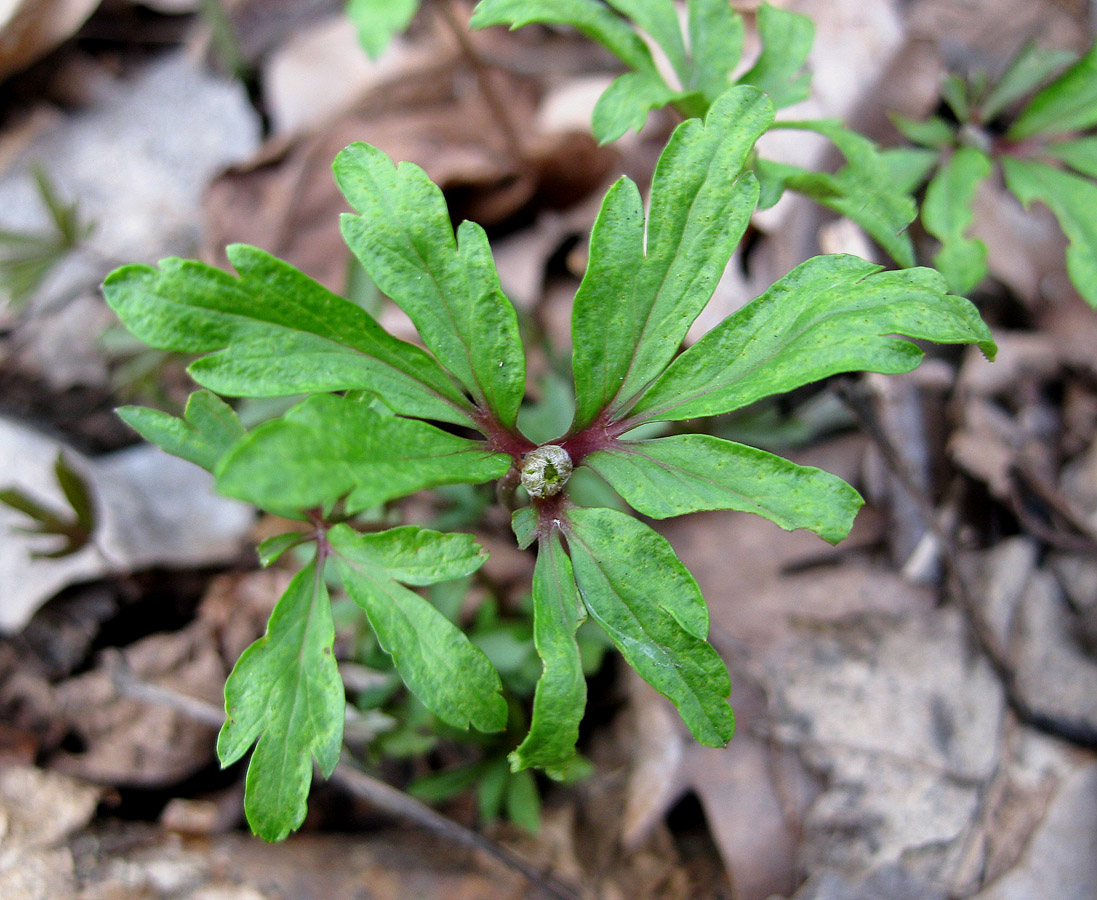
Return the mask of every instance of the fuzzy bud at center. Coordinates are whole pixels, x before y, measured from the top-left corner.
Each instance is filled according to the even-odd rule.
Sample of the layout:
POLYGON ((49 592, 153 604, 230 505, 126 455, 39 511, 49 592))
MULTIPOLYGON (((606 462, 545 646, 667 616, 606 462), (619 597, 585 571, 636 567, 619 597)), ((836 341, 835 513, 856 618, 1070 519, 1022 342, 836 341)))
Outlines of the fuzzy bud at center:
POLYGON ((525 454, 521 471, 521 482, 531 497, 540 498, 552 496, 560 492, 570 477, 573 467, 570 456, 562 447, 552 444, 546 444, 525 454))

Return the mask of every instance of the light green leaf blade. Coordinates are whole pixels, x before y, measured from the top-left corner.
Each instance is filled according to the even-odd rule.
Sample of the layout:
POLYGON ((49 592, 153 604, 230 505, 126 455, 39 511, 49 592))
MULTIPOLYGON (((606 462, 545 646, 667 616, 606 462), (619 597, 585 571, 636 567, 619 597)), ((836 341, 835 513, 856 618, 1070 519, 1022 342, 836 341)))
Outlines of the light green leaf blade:
POLYGON ((803 71, 814 40, 814 23, 806 16, 763 3, 757 11, 757 22, 762 45, 760 56, 749 70, 737 80, 742 84, 751 84, 766 92, 778 109, 800 102, 809 96, 811 76, 809 72, 803 71))
POLYGON ((378 59, 395 36, 406 30, 419 7, 421 0, 348 0, 346 8, 347 14, 357 28, 359 42, 371 59, 378 59))
POLYGON ((695 582, 664 539, 632 517, 609 509, 570 509, 566 534, 575 577, 583 602, 591 617, 606 631, 627 661, 647 681, 676 705, 686 725, 701 743, 712 746, 724 746, 734 733, 734 716, 727 701, 731 685, 725 667, 714 649, 703 639, 708 628, 698 628, 700 621, 683 624, 683 618, 691 619, 705 606, 695 582))
POLYGON ((622 74, 613 81, 596 102, 592 115, 592 132, 601 145, 615 141, 630 130, 640 131, 646 121, 648 114, 652 109, 659 108, 675 100, 680 95, 669 87, 657 73, 646 71, 635 71, 622 74))
POLYGON ((395 301, 412 320, 427 347, 505 427, 513 426, 525 387, 525 359, 514 308, 503 294, 484 230, 473 222, 462 223, 455 238, 443 193, 418 166, 405 162, 397 167, 380 149, 359 142, 341 150, 334 164, 336 179, 347 200, 361 215, 343 215, 343 237, 381 291, 395 301))
POLYGON ((941 150, 953 145, 956 139, 953 127, 943 119, 937 116, 932 116, 924 120, 917 120, 908 118, 897 113, 890 113, 889 117, 898 131, 911 142, 920 146, 937 150, 941 150))
MULTIPOLYGON (((383 649, 389 654, 407 687, 434 714, 456 728, 474 727, 483 732, 499 731, 506 725, 507 709, 499 676, 484 654, 470 642, 465 634, 422 597, 397 583, 377 560, 385 555, 374 542, 341 524, 330 530, 328 536, 340 576, 349 595, 365 611, 383 649)), ((441 546, 446 535, 425 532, 420 537, 424 549, 433 544, 441 546)), ((478 568, 484 559, 478 555, 472 568, 478 568)))
POLYGON ((1063 134, 1088 128, 1097 125, 1097 43, 1085 55, 1037 94, 1021 113, 1006 134, 1011 140, 1021 140, 1038 135, 1045 136, 1063 134))
POLYGON ((1029 41, 1013 58, 995 85, 979 105, 979 113, 984 122, 992 121, 1008 106, 1022 97, 1058 70, 1075 61, 1076 54, 1063 50, 1037 47, 1034 41, 1029 41))
POLYGON ((939 158, 938 152, 924 148, 909 147, 882 149, 880 156, 887 170, 889 179, 895 190, 904 194, 911 194, 926 181, 934 170, 939 158))
POLYGON ((208 354, 191 365, 189 372, 202 385, 223 395, 255 397, 286 396, 315 391, 362 389, 378 394, 398 413, 463 424, 471 423, 471 405, 443 369, 419 348, 388 335, 364 310, 327 290, 285 262, 250 246, 233 245, 226 251, 240 278, 199 262, 176 259, 162 260, 159 270, 146 266, 125 266, 109 275, 102 288, 107 301, 132 333, 153 348, 189 353, 208 354))
POLYGON ((941 248, 934 258, 934 264, 946 277, 951 291, 965 295, 986 275, 986 247, 982 242, 968 237, 967 233, 974 219, 973 210, 974 197, 980 183, 990 175, 992 166, 989 157, 971 146, 958 149, 944 164, 928 185, 922 211, 923 222, 928 232, 942 242, 941 248))
POLYGON ((537 511, 531 506, 526 506, 515 511, 512 516, 512 529, 516 536, 520 549, 527 549, 537 538, 537 511))
POLYGON ((847 536, 863 500, 855 490, 838 477, 813 467, 801 466, 764 451, 703 434, 666 437, 643 441, 620 441, 611 449, 593 453, 582 461, 601 476, 639 513, 658 519, 705 510, 725 509, 757 513, 787 530, 806 528, 835 544, 847 536))
POLYGON ((327 506, 345 497, 348 511, 353 513, 425 488, 454 483, 478 483, 502 477, 510 466, 510 456, 487 452, 484 444, 452 435, 426 423, 379 414, 366 404, 324 393, 306 399, 277 420, 262 425, 238 443, 221 462, 215 474, 219 491, 269 510, 295 512, 327 506))
POLYGON ((402 526, 375 533, 358 534, 343 526, 338 526, 330 532, 339 543, 344 555, 357 562, 386 572, 389 578, 405 584, 421 586, 465 576, 479 569, 488 557, 487 551, 478 545, 473 534, 443 533, 414 526, 402 526))
POLYGON ((1073 140, 1053 143, 1043 148, 1043 152, 1050 156, 1063 162, 1078 172, 1091 178, 1097 179, 1097 136, 1091 136, 1073 140))
POLYGON ((506 25, 513 30, 529 24, 561 25, 570 26, 608 49, 619 59, 634 70, 655 71, 655 66, 649 50, 635 30, 623 19, 598 0, 554 0, 550 4, 537 0, 482 0, 476 7, 470 21, 470 27, 477 28, 506 25))
POLYGON ((703 121, 688 120, 677 127, 659 161, 653 181, 645 252, 643 212, 637 188, 625 179, 608 193, 592 234, 588 268, 576 296, 572 316, 573 358, 577 405, 573 429, 588 426, 603 409, 617 409, 655 378, 673 356, 690 325, 708 301, 752 214, 758 193, 754 177, 742 170, 758 137, 772 121, 773 105, 756 89, 741 86, 724 93, 703 121))
POLYGON ((326 584, 314 560, 294 577, 272 614, 265 636, 251 645, 239 658, 225 687, 227 719, 218 737, 217 749, 223 767, 235 762, 257 741, 246 776, 245 811, 253 831, 267 841, 281 840, 304 820, 314 758, 324 776, 330 775, 340 756, 345 710, 344 690, 333 653, 334 627, 326 584))
POLYGON ((1074 286, 1091 306, 1097 307, 1097 184, 1075 175, 1057 170, 1040 162, 1006 158, 1001 161, 1007 186, 1027 207, 1036 199, 1051 208, 1069 242, 1066 254, 1067 271, 1074 286))
POLYGON ((190 394, 182 419, 154 409, 129 406, 119 408, 116 413, 146 440, 157 445, 167 452, 194 463, 211 472, 234 443, 245 435, 245 430, 234 410, 226 403, 210 391, 202 390, 190 394))
POLYGON ((545 667, 536 687, 530 731, 521 744, 509 756, 512 770, 536 767, 544 769, 551 777, 563 776, 573 757, 586 702, 586 685, 575 634, 586 615, 578 596, 570 560, 564 550, 558 531, 554 529, 549 536, 541 540, 533 577, 534 643, 545 667))
POLYGON ((684 81, 687 75, 687 55, 677 14, 673 0, 607 0, 608 4, 648 34, 663 50, 678 76, 684 81))
POLYGON ((774 284, 769 290, 723 321, 679 357, 630 411, 629 421, 684 419, 730 412, 764 397, 785 392, 836 373, 865 370, 886 373, 908 372, 917 366, 924 355, 916 345, 895 335, 946 343, 974 343, 990 358, 996 350, 988 330, 970 301, 947 293, 943 275, 925 268, 882 272, 878 266, 847 254, 811 258, 774 284))
POLYGON ((684 87, 701 92, 710 104, 728 88, 731 75, 742 55, 744 40, 744 27, 742 17, 724 0, 687 0, 689 24, 691 71, 684 87))
POLYGON ((903 267, 911 267, 915 263, 913 249, 906 229, 916 216, 917 208, 913 199, 892 180, 890 169, 875 144, 867 138, 849 130, 836 121, 820 120, 777 123, 774 127, 809 130, 823 135, 832 141, 846 159, 847 165, 836 174, 819 173, 788 166, 779 166, 786 186, 847 217, 859 225, 903 267))

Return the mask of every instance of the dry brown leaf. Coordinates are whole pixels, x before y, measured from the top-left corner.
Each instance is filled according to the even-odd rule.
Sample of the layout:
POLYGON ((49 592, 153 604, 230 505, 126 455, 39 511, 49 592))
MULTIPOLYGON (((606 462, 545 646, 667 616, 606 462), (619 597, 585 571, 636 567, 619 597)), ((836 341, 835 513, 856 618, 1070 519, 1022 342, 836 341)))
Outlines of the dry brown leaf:
POLYGON ((101 0, 8 0, 0 10, 0 81, 31 64, 76 32, 98 6, 101 0))
MULTIPOLYGON (((149 787, 177 783, 213 761, 215 729, 197 723, 174 709, 121 697, 112 677, 111 666, 120 664, 107 658, 93 671, 61 683, 56 690, 58 713, 83 745, 83 752, 59 752, 50 759, 52 768, 102 784, 149 787)), ((210 628, 200 621, 179 632, 148 636, 120 652, 124 662, 139 679, 220 707, 226 670, 210 628)))

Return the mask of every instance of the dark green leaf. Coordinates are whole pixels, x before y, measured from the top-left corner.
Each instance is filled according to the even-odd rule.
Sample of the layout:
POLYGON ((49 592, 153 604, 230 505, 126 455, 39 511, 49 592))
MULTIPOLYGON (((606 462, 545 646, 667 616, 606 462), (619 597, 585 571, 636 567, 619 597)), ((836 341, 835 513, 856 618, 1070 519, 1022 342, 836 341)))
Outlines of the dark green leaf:
POLYGON ((343 236, 377 286, 409 315, 429 349, 505 427, 513 426, 525 390, 525 360, 514 309, 502 292, 484 229, 472 222, 462 222, 455 239, 444 195, 420 167, 404 162, 397 167, 381 150, 358 142, 339 153, 333 166, 340 188, 360 216, 343 215, 343 236))
POLYGON ((674 702, 688 727, 701 743, 712 746, 725 745, 734 732, 734 716, 727 700, 731 687, 725 667, 714 649, 704 639, 707 629, 707 613, 698 587, 664 538, 630 516, 610 510, 576 508, 569 511, 566 534, 575 577, 583 602, 592 618, 605 630, 626 660, 650 684, 674 702))
POLYGON ((586 616, 577 593, 571 564, 556 529, 541 540, 533 577, 534 643, 543 662, 543 673, 537 683, 530 731, 522 743, 509 757, 513 770, 539 766, 555 777, 563 774, 573 756, 586 701, 586 686, 575 634, 586 616))
POLYGON ((904 194, 911 194, 928 179, 938 162, 939 155, 936 151, 923 148, 904 147, 900 148, 891 148, 880 151, 880 157, 886 168, 891 182, 895 190, 904 194))
POLYGON ((253 831, 268 841, 281 840, 304 820, 314 758, 325 777, 331 773, 339 759, 345 712, 344 690, 333 654, 334 628, 327 588, 314 560, 293 579, 271 616, 266 635, 245 650, 232 671, 225 688, 227 718, 218 738, 217 748, 223 767, 235 762, 257 741, 246 778, 245 811, 253 831))
POLYGON ((688 0, 691 70, 690 76, 684 85, 687 89, 700 91, 710 105, 729 87, 731 74, 741 59, 744 40, 744 28, 742 19, 725 0, 688 0))
POLYGON ((677 13, 673 0, 607 0, 608 4, 652 37, 663 50, 678 76, 684 84, 688 76, 687 57, 677 13))
POLYGON ((469 403, 446 373, 422 350, 388 335, 362 308, 328 291, 286 263, 250 246, 232 245, 226 253, 239 273, 239 279, 202 263, 175 259, 162 260, 159 271, 148 266, 126 266, 109 275, 103 287, 105 298, 132 333, 153 348, 208 355, 192 364, 189 370, 198 383, 227 396, 287 396, 314 391, 364 389, 380 395, 398 413, 464 424, 471 422, 469 403))
POLYGON ((65 459, 63 453, 58 453, 54 468, 56 479, 75 516, 75 525, 90 535, 95 527, 96 518, 94 506, 86 479, 71 467, 65 459))
POLYGON ((1097 125, 1097 43, 1085 55, 1037 94, 1021 113, 1006 133, 1011 140, 1021 140, 1038 135, 1057 135, 1085 129, 1097 125))
POLYGON ((388 46, 394 36, 406 30, 419 7, 421 0, 348 0, 346 8, 347 14, 357 27, 359 42, 371 59, 377 59, 388 46))
POLYGON ((598 0, 552 0, 551 4, 539 0, 481 0, 473 12, 469 27, 480 28, 507 24, 512 30, 529 24, 566 25, 574 28, 604 46, 633 70, 654 71, 654 62, 646 45, 633 28, 598 0))
MULTIPOLYGON (((809 130, 822 134, 832 141, 846 159, 847 165, 836 174, 819 173, 788 166, 778 167, 787 186, 842 214, 859 225, 903 267, 914 266, 914 253, 906 228, 915 217, 917 209, 914 199, 897 187, 891 176, 891 172, 874 143, 861 135, 848 130, 837 121, 821 121, 778 122, 774 127, 809 130)), ((759 167, 777 165, 760 161, 759 167)))
POLYGON ((364 609, 383 649, 390 655, 404 682, 420 701, 437 716, 457 728, 474 727, 482 731, 497 731, 506 725, 507 709, 498 675, 480 649, 471 644, 465 634, 422 597, 404 587, 394 579, 423 584, 470 573, 480 567, 486 557, 469 535, 446 535, 414 528, 403 528, 377 534, 359 534, 343 524, 330 529, 328 537, 342 581, 351 597, 364 609))
POLYGON ((752 214, 758 190, 753 176, 742 171, 754 143, 772 121, 773 107, 765 95, 750 87, 739 87, 726 92, 711 109, 704 123, 690 119, 678 126, 657 164, 651 194, 651 207, 645 243, 643 207, 636 185, 624 178, 607 195, 592 234, 588 269, 575 299, 572 324, 577 407, 574 428, 588 426, 604 408, 616 408, 650 382, 672 358, 692 321, 706 304, 752 214))
POLYGON ((921 121, 908 118, 892 112, 889 117, 899 132, 911 142, 921 146, 938 150, 944 149, 954 144, 956 137, 952 126, 940 117, 934 116, 921 121))
POLYGON ((644 441, 619 441, 612 449, 591 454, 582 461, 608 481, 636 511, 654 518, 664 518, 704 510, 728 509, 756 513, 786 529, 807 528, 834 544, 846 537, 863 501, 855 490, 838 477, 813 467, 801 466, 761 450, 700 434, 668 437, 644 441))
POLYGON ((520 549, 527 549, 537 538, 537 511, 531 506, 519 508, 514 512, 512 518, 512 528, 517 538, 520 549))
POLYGON ((258 545, 257 550, 261 566, 265 568, 273 564, 286 552, 312 539, 309 534, 301 532, 291 532, 273 536, 264 540, 258 545))
POLYGON ((1097 179, 1097 136, 1091 136, 1073 140, 1053 143, 1043 148, 1043 152, 1063 162, 1081 174, 1097 179))
POLYGON ((673 101, 680 95, 670 88, 657 73, 644 70, 625 73, 616 78, 596 102, 592 116, 592 131, 599 143, 604 144, 614 141, 630 130, 639 131, 643 126, 650 111, 673 101))
POLYGON ((760 56, 751 68, 738 79, 739 83, 753 85, 766 92, 778 109, 800 102, 809 96, 811 76, 809 72, 803 71, 814 39, 814 23, 806 16, 763 3, 757 11, 757 22, 762 45, 760 56))
POLYGON ((353 513, 431 486, 464 482, 477 483, 502 477, 510 466, 510 456, 487 452, 484 444, 452 435, 423 422, 378 414, 365 404, 333 395, 321 394, 308 398, 277 420, 262 425, 238 443, 220 463, 216 472, 219 491, 273 511, 297 512, 329 505, 346 496, 347 510, 353 513))
POLYGON ((1058 70, 1076 60, 1076 54, 1067 51, 1037 47, 1033 41, 1028 41, 1013 58, 996 84, 979 105, 980 116, 984 122, 991 122, 1008 106, 1028 93, 1058 70))
POLYGON ((184 413, 184 419, 180 419, 158 410, 139 407, 120 407, 117 414, 146 440, 157 445, 169 453, 194 463, 211 472, 233 444, 245 435, 245 429, 230 406, 210 391, 202 390, 190 395, 184 413))
POLYGON ((675 360, 664 375, 642 396, 628 416, 630 420, 677 420, 728 412, 758 400, 838 373, 863 370, 887 373, 909 372, 919 364, 924 354, 916 345, 895 335, 946 343, 976 343, 988 357, 996 351, 989 332, 973 306, 964 298, 947 294, 943 276, 929 268, 882 272, 877 265, 849 255, 818 256, 798 266, 762 295, 718 325, 675 360))
POLYGON ((1075 175, 1060 171, 1037 161, 1011 159, 1007 157, 1002 160, 1007 187, 1028 207, 1035 199, 1047 205, 1058 219, 1060 226, 1070 242, 1066 254, 1067 271, 1073 284, 1090 305, 1097 307, 1097 184, 1075 175))
POLYGON ((541 806, 539 793, 532 771, 517 771, 508 776, 505 806, 507 819, 532 834, 536 834, 540 831, 541 806))
POLYGON ((934 257, 934 264, 945 276, 952 291, 963 294, 971 290, 986 274, 986 248, 983 242, 966 237, 973 220, 973 203, 979 184, 991 174, 991 161, 985 154, 971 147, 964 147, 957 150, 942 166, 928 186, 922 212, 923 222, 928 232, 941 241, 942 247, 934 257))
POLYGON ((966 123, 970 121, 971 115, 968 86, 966 82, 957 75, 948 75, 942 85, 942 96, 959 123, 966 123))

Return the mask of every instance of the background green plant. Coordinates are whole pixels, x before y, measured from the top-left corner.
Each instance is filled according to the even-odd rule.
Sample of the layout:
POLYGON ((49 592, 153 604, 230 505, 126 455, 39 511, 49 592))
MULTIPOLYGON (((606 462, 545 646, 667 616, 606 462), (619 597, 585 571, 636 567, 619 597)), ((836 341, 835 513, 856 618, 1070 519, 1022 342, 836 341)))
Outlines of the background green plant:
POLYGON ((986 246, 968 235, 974 220, 973 203, 980 184, 990 177, 1002 177, 1008 190, 1027 207, 1037 201, 1049 207, 1070 242, 1066 256, 1067 271, 1074 285, 1091 306, 1097 306, 1097 122, 1097 44, 1082 56, 1029 44, 1022 48, 994 83, 981 75, 966 79, 954 75, 945 82, 942 94, 947 113, 916 122, 894 115, 895 126, 917 147, 888 152, 887 158, 899 182, 912 189, 927 185, 920 217, 928 233, 941 242, 933 261, 957 292, 968 292, 986 276, 986 246))

